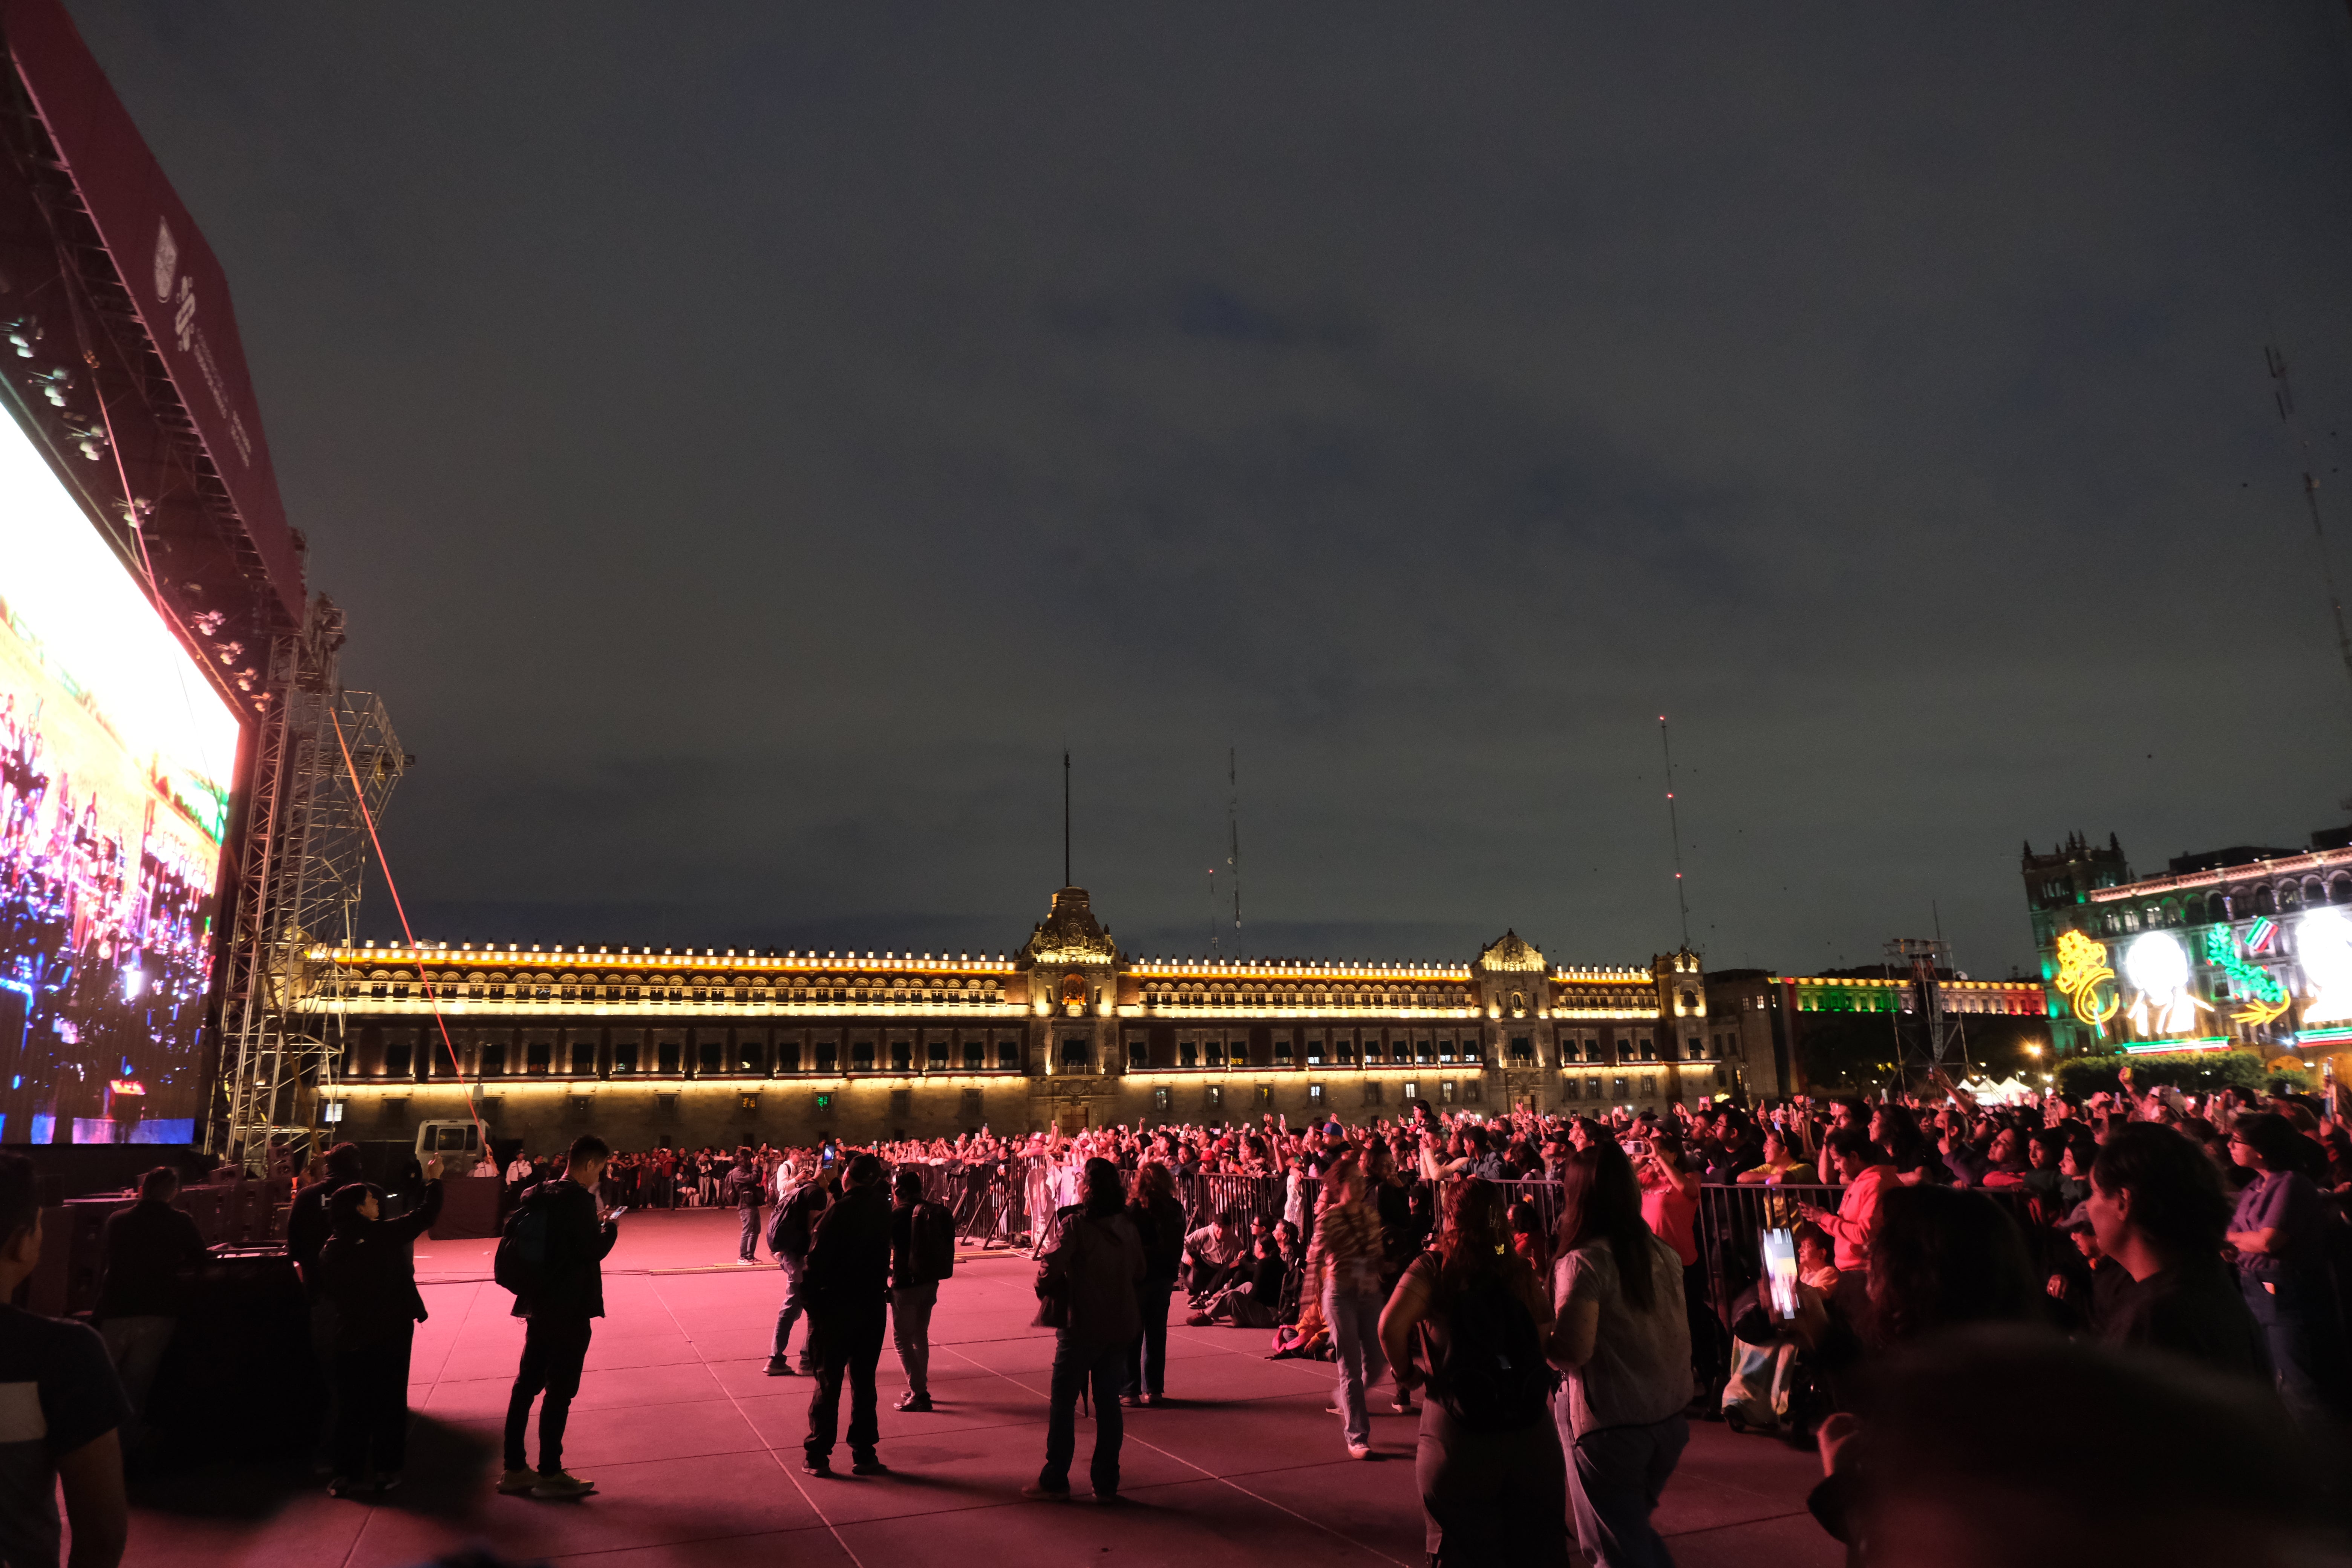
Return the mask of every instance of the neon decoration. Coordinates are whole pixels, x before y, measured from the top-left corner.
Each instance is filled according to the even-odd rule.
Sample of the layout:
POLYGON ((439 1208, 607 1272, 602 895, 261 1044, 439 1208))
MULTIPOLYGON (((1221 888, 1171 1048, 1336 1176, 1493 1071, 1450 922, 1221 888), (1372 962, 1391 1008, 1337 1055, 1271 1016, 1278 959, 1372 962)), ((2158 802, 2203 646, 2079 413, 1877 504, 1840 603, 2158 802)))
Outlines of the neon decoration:
POLYGON ((2232 1048, 2237 1042, 2228 1037, 2214 1037, 2196 1039, 2174 1040, 2124 1046, 2125 1054, 2165 1054, 2219 1051, 2232 1048))
POLYGON ((2305 913, 2296 925, 2296 955, 2306 987, 2303 1024, 2352 1021, 2352 923, 2339 909, 2321 909, 2305 913))
POLYGON ((2190 966, 2187 952, 2172 934, 2158 931, 2141 936, 2129 946, 2124 956, 2124 972, 2136 991, 2126 1014, 2142 1037, 2186 1034, 2195 1027, 2198 1008, 2207 1005, 2189 992, 2190 966))
POLYGON ((2076 930, 2059 933, 2055 949, 2061 965, 2053 984, 2068 998, 2076 1019, 2100 1031, 2120 1008, 2120 1000, 2111 993, 2103 997, 2098 988, 2114 980, 2115 973, 2106 963, 2106 947, 2076 930))
POLYGON ((2257 917, 2249 929, 2245 941, 2246 952, 2256 954, 2270 954, 2273 950, 2279 929, 2276 922, 2268 917, 2257 917))
POLYGON ((2204 960, 2225 973, 2232 987, 2231 994, 2237 1003, 2231 1016, 2239 1023, 2256 1027, 2271 1023, 2285 1012, 2292 1000, 2285 989, 2269 971, 2240 955, 2235 937, 2228 927, 2210 927, 2203 935, 2204 960))

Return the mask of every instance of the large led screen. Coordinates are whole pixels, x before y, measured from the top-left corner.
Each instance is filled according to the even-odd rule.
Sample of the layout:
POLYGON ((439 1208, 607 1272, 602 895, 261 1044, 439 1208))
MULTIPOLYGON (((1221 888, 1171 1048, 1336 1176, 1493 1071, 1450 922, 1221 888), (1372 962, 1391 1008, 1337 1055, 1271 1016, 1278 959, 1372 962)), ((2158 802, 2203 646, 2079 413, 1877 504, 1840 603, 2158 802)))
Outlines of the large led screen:
POLYGON ((211 976, 224 849, 240 722, 13 417, 0 412, 0 1142, 189 1142, 198 1110, 198 1036, 211 976))

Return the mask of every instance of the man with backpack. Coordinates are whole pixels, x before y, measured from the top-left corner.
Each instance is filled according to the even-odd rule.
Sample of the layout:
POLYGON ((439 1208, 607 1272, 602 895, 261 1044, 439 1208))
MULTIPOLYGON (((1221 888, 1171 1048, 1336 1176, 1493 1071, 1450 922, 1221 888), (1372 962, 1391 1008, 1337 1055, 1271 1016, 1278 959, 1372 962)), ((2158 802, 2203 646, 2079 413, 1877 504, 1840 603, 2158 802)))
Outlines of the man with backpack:
POLYGON ((891 1215, 882 1184, 883 1166, 873 1153, 858 1153, 847 1163, 841 1197, 826 1209, 810 1247, 803 1275, 817 1383, 810 1403, 803 1470, 812 1477, 830 1478, 841 1386, 845 1375, 852 1386, 852 1412, 846 1434, 856 1476, 887 1474, 875 1448, 878 1438, 875 1374, 885 1327, 891 1259, 891 1215))
POLYGON ((751 1266, 757 1263, 757 1247, 761 1234, 760 1215, 764 1203, 764 1183, 761 1173, 754 1165, 751 1150, 747 1146, 737 1151, 734 1165, 723 1181, 721 1190, 723 1201, 740 1210, 740 1223, 738 1266, 751 1266))
POLYGON ((516 1296, 512 1314, 527 1320, 526 1338, 504 1427, 504 1470, 497 1489, 502 1494, 574 1500, 595 1490, 593 1483, 565 1472, 561 1451, 571 1400, 576 1395, 595 1317, 604 1315, 600 1264, 616 1241, 617 1224, 604 1213, 595 1192, 611 1151, 603 1139, 584 1132, 571 1144, 565 1174, 530 1189, 506 1223, 494 1260, 494 1278, 516 1296), (543 1393, 539 1470, 527 1468, 525 1443, 531 1405, 543 1393))
POLYGON ((894 1343, 908 1381, 908 1391, 896 1407, 902 1412, 924 1413, 933 1409, 928 1387, 929 1328, 940 1282, 950 1276, 954 1265, 955 1223, 952 1213, 943 1205, 923 1199, 920 1174, 912 1168, 900 1168, 893 1181, 898 1202, 891 1214, 891 1316, 894 1343))
MULTIPOLYGON (((795 1369, 787 1352, 792 1328, 808 1308, 803 1284, 806 1259, 819 1218, 829 1205, 835 1168, 825 1164, 820 1173, 804 1153, 779 1171, 778 1200, 766 1240, 787 1280, 785 1295, 778 1313, 767 1375, 792 1375, 795 1369)), ((806 1374, 815 1371, 813 1319, 808 1335, 804 1335, 797 1372, 806 1374)))

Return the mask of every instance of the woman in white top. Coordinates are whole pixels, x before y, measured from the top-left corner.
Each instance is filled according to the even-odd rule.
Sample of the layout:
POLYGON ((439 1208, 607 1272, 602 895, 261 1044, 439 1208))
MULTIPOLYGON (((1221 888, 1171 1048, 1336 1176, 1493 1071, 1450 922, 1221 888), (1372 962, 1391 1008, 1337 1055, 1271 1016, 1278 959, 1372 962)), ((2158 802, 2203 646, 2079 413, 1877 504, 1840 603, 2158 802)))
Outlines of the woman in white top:
POLYGON ((1599 1142, 1575 1153, 1564 1167, 1553 1290, 1556 1319, 1548 1350, 1552 1363, 1569 1375, 1556 1399, 1555 1414, 1569 1457, 1570 1497, 1580 1546, 1587 1556, 1609 1568, 1671 1567, 1672 1558, 1649 1521, 1689 1436, 1683 1411, 1692 1396, 1691 1351, 1680 1258, 1642 1219, 1640 1188, 1626 1155, 1614 1142, 1599 1142))

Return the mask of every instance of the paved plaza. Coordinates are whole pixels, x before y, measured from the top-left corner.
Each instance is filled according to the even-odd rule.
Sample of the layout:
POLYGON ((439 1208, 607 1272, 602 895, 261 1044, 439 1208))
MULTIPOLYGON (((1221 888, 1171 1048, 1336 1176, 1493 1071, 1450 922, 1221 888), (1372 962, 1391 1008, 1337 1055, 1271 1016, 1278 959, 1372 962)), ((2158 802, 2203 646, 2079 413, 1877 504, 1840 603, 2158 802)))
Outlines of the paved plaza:
MULTIPOLYGON (((304 1479, 225 1465, 139 1485, 128 1568, 197 1568, 253 1563, 391 1568, 484 1543, 514 1559, 623 1564, 1420 1564, 1423 1560, 1410 1418, 1382 1415, 1375 1424, 1376 1461, 1349 1462, 1328 1415, 1329 1363, 1265 1361, 1266 1332, 1221 1328, 1171 1330, 1169 1408, 1127 1411, 1123 1504, 1098 1508, 1083 1496, 1089 1425, 1081 1422, 1075 1502, 1041 1505, 1015 1496, 1041 1461, 1052 1334, 1031 1329, 1033 1264, 1016 1256, 967 1257, 943 1291, 934 1322, 933 1415, 901 1415, 888 1408, 904 1387, 893 1352, 882 1353, 882 1454, 894 1474, 859 1479, 813 1480, 797 1468, 810 1384, 763 1374, 782 1278, 774 1268, 731 1266, 737 1222, 730 1212, 627 1215, 606 1272, 606 1301, 567 1439, 567 1465, 601 1488, 583 1503, 548 1503, 495 1494, 499 1426, 521 1337, 508 1295, 488 1279, 489 1242, 425 1240, 417 1254, 430 1320, 418 1329, 410 1402, 420 1414, 405 1488, 375 1503, 333 1500, 304 1479)), ((1832 1568, 1843 1556, 1803 1511, 1812 1457, 1704 1423, 1665 1498, 1661 1521, 1684 1568, 1832 1568)))

